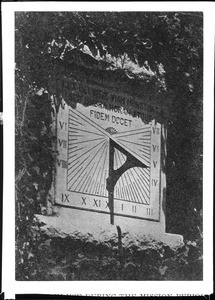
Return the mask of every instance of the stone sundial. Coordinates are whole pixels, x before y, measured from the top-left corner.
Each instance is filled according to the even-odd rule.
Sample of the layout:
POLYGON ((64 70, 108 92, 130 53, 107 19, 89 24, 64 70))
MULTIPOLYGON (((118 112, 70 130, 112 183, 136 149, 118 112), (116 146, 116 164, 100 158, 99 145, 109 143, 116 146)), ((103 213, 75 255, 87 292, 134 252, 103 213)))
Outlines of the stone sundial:
MULTIPOLYGON (((101 199, 108 199, 105 206, 110 209, 111 217, 111 223, 113 223, 114 209, 114 202, 120 201, 121 210, 126 207, 126 203, 139 204, 146 206, 150 205, 150 191, 152 183, 150 179, 151 171, 151 164, 150 160, 151 152, 151 135, 152 129, 149 124, 141 128, 128 130, 119 133, 114 127, 103 128, 80 111, 69 108, 68 125, 67 182, 67 191, 82 195, 87 195, 99 197, 101 199)), ((137 208, 133 205, 132 209, 135 214, 137 208)))

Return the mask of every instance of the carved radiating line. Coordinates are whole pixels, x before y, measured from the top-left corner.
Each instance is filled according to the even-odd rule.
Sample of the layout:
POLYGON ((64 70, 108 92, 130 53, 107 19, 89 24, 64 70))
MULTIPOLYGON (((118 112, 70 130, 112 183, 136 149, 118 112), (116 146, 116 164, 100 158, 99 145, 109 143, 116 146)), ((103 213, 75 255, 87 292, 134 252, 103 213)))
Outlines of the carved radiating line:
MULTIPOLYGON (((79 151, 87 147, 85 147, 84 145, 84 147, 76 149, 77 150, 72 150, 74 147, 72 148, 68 148, 68 150, 71 150, 73 151, 68 151, 69 154, 71 154, 75 152, 79 151)), ((76 145, 76 147, 77 147, 77 146, 76 145)))
MULTIPOLYGON (((132 194, 134 199, 134 196, 131 189, 129 182, 128 184, 128 189, 130 198, 128 200, 132 201, 132 194)), ((128 172, 131 170, 127 170, 129 171, 125 172, 124 177, 125 175, 126 181, 127 179, 128 174, 127 173, 128 172)))
POLYGON ((137 192, 139 195, 139 200, 140 200, 139 202, 143 203, 148 204, 146 197, 147 197, 143 192, 142 186, 140 185, 135 181, 133 183, 136 188, 137 192))
MULTIPOLYGON (((147 203, 148 205, 149 203, 148 204, 149 199, 149 191, 147 187, 147 189, 145 188, 146 189, 142 188, 142 190, 144 193, 144 197, 143 197, 147 203)), ((142 183, 142 181, 140 177, 139 178, 138 176, 137 181, 141 186, 143 186, 142 183)))
MULTIPOLYGON (((148 196, 146 192, 146 189, 148 193, 149 191, 149 190, 148 186, 145 186, 146 185, 139 180, 140 186, 142 191, 143 189, 145 196, 143 197, 147 203, 148 197, 148 196), (146 201, 145 197, 146 195, 147 199, 146 201), (145 189, 143 187, 144 184, 145 189)), ((139 177, 140 180, 140 175, 135 168, 134 171, 137 175, 138 176, 137 181, 139 177)))
POLYGON ((125 131, 122 133, 115 134, 116 138, 117 138, 122 135, 123 136, 127 134, 127 133, 130 134, 132 132, 134 132, 135 135, 136 131, 138 135, 139 134, 138 131, 150 131, 151 129, 151 127, 149 126, 146 127, 137 129, 135 129, 127 131, 125 131))
MULTIPOLYGON (((72 184, 74 187, 75 185, 78 180, 78 179, 80 180, 80 174, 78 174, 79 176, 76 179, 72 184)), ((84 170, 80 173, 83 174, 84 170)), ((89 156, 87 158, 89 158, 89 156)), ((76 188, 77 188, 77 185, 76 188)), ((79 182, 80 182, 80 181, 79 182)))
POLYGON ((77 137, 83 137, 83 135, 73 134, 72 135, 72 136, 77 137))
POLYGON ((150 157, 150 144, 149 146, 145 145, 143 145, 142 144, 141 149, 138 150, 140 150, 147 154, 149 154, 150 157))
MULTIPOLYGON (((83 153, 77 158, 76 159, 80 158, 81 157, 89 152, 98 146, 104 143, 106 141, 104 140, 95 145, 91 148, 83 153)), ((70 155, 69 159, 69 161, 71 157, 70 155)))
MULTIPOLYGON (((149 198, 149 190, 147 189, 148 194, 147 195, 144 189, 143 190, 145 192, 146 195, 146 198, 144 197, 145 200, 146 201, 146 204, 149 204, 149 202, 148 202, 150 198, 149 198), (146 199, 147 198, 147 199, 146 199)), ((137 180, 141 184, 142 183, 138 177, 137 180)))
POLYGON ((119 183, 117 188, 118 196, 117 198, 121 198, 121 193, 120 195, 121 189, 121 187, 119 183))
POLYGON ((78 115, 79 119, 80 118, 89 124, 94 127, 99 131, 103 133, 105 136, 109 136, 105 130, 99 125, 87 117, 85 116, 80 112, 76 111, 77 112, 72 112, 77 115, 78 115))
POLYGON ((149 168, 145 168, 137 167, 145 174, 146 172, 146 176, 150 174, 150 172, 149 168))
POLYGON ((73 127, 68 126, 70 127, 69 128, 79 127, 78 126, 78 125, 69 121, 69 125, 73 125, 73 127))
POLYGON ((131 199, 129 199, 130 197, 129 196, 128 185, 126 185, 125 189, 128 201, 131 199))
POLYGON ((119 198, 122 198, 122 189, 121 182, 119 182, 119 187, 118 188, 119 194, 119 198))
POLYGON ((70 109, 69 112, 70 116, 78 120, 78 117, 76 115, 74 110, 70 109))
MULTIPOLYGON (((71 168, 77 165, 78 162, 79 164, 79 159, 77 162, 68 169, 69 172, 71 168)), ((67 176, 69 176, 68 173, 67 176)))
MULTIPOLYGON (((144 180, 142 182, 141 180, 142 187, 143 185, 148 192, 149 190, 149 186, 148 188, 149 181, 147 184, 144 180)), ((141 176, 140 172, 140 169, 138 173, 135 168, 135 172, 138 176, 138 178, 143 179, 139 177, 141 176)))
POLYGON ((115 186, 114 192, 116 192, 116 197, 114 198, 119 198, 118 195, 118 188, 119 187, 115 186))
POLYGON ((97 160, 97 162, 96 166, 94 166, 92 170, 94 169, 93 174, 91 171, 92 175, 92 178, 94 178, 94 184, 93 182, 89 188, 89 193, 91 194, 95 194, 96 190, 97 182, 98 184, 97 179, 99 172, 100 174, 100 169, 97 173, 97 175, 96 173, 97 169, 100 162, 101 157, 103 152, 105 148, 103 148, 103 150, 100 155, 100 159, 97 160), (95 175, 96 174, 96 178, 94 177, 95 175), (95 188, 95 192, 94 190, 95 188), (92 189, 92 193, 91 191, 92 189))
POLYGON ((104 180, 103 184, 105 189, 104 191, 104 195, 107 195, 106 185, 107 171, 106 169, 104 172, 104 180))
POLYGON ((130 180, 130 178, 127 180, 128 173, 132 171, 129 169, 130 170, 126 170, 128 171, 123 174, 125 178, 128 188, 130 194, 128 200, 131 200, 132 202, 132 194, 134 199, 134 195, 131 188, 129 183, 128 183, 130 180))
MULTIPOLYGON (((103 128, 84 115, 80 112, 70 110, 69 129, 68 135, 74 139, 69 138, 68 145, 69 145, 68 152, 69 156, 68 161, 74 165, 69 166, 68 183, 72 183, 69 188, 81 192, 86 191, 93 194, 97 194, 107 196, 106 183, 107 172, 106 168, 108 149, 108 143, 110 136, 103 128), (75 153, 89 147, 92 142, 97 144, 78 156, 75 153), (90 154, 95 148, 96 154, 90 159, 90 154), (81 163, 80 158, 85 156, 88 155, 81 163), (90 130, 94 127, 96 132, 90 130), (87 164, 83 166, 80 170, 81 164, 87 164), (94 139, 89 139, 91 135, 94 139), (82 143, 83 147, 79 148, 82 143), (73 175, 74 169, 75 166, 75 172, 73 175), (82 139, 87 138, 87 140, 82 139)), ((129 169, 120 177, 115 187, 114 194, 117 198, 130 201, 130 202, 147 203, 148 195, 147 196, 148 190, 147 182, 149 185, 149 170, 139 171, 143 168, 139 168, 135 169, 129 169)), ((132 130, 118 134, 114 134, 113 139, 117 142, 118 139, 120 146, 120 140, 125 150, 139 158, 148 165, 150 158, 150 150, 151 126, 132 130), (134 145, 141 146, 141 149, 129 149, 128 143, 134 145), (126 139, 129 139, 129 138, 136 135, 136 140, 133 142, 126 139)), ((124 156, 119 150, 115 149, 114 154, 114 168, 117 169, 124 164, 124 156)))
POLYGON ((121 186, 118 187, 119 191, 119 198, 122 198, 122 190, 121 186))
POLYGON ((151 139, 151 137, 152 136, 148 135, 145 137, 139 138, 139 140, 143 141, 147 140, 147 141, 151 139), (146 137, 147 137, 147 138, 146 139, 146 137), (149 138, 148 139, 148 137, 149 137, 149 138))
POLYGON ((139 168, 140 172, 142 175, 144 179, 145 180, 149 181, 149 177, 145 174, 148 170, 147 169, 143 169, 139 168))
POLYGON ((75 119, 73 115, 72 117, 70 114, 69 124, 73 124, 71 123, 74 122, 76 126, 78 124, 82 126, 84 125, 77 120, 79 119, 75 119))
POLYGON ((103 184, 101 184, 100 187, 99 194, 102 195, 103 195, 103 187, 104 189, 103 184))
MULTIPOLYGON (((99 187, 99 182, 98 181, 96 182, 95 180, 95 194, 99 194, 98 193, 97 191, 100 186, 99 187)), ((90 193, 90 192, 89 191, 89 193, 90 193)))
POLYGON ((118 166, 118 162, 116 158, 116 155, 117 151, 115 148, 114 155, 115 169, 114 167, 115 170, 119 168, 118 166))
POLYGON ((79 146, 76 145, 72 147, 69 147, 69 149, 77 148, 79 146))
MULTIPOLYGON (((124 183, 123 176, 121 176, 119 180, 121 179, 122 183, 122 192, 124 195, 124 191, 123 188, 125 184, 124 183)), ((122 164, 120 154, 122 153, 119 154, 118 152, 119 158, 119 160, 122 167, 123 163, 122 164)), ((124 197, 125 199, 125 194, 124 197)))
POLYGON ((144 160, 145 158, 148 163, 150 162, 150 154, 147 153, 147 154, 143 151, 141 149, 137 149, 141 152, 142 157, 144 157, 144 160))
POLYGON ((93 179, 91 178, 93 177, 89 176, 86 182, 86 184, 83 189, 82 192, 87 191, 87 186, 88 188, 89 182, 93 179))
POLYGON ((101 185, 102 179, 104 175, 105 172, 104 171, 105 164, 108 151, 108 142, 106 145, 106 149, 103 163, 102 169, 103 171, 101 175, 100 182, 99 183, 101 187, 101 185))
POLYGON ((75 116, 73 110, 72 112, 70 108, 69 112, 69 116, 70 116, 75 119, 77 120, 79 119, 75 116), (72 116, 72 114, 73 114, 73 115, 72 116))
MULTIPOLYGON (((127 186, 129 186, 127 180, 126 173, 128 172, 125 172, 119 180, 121 180, 122 177, 123 179, 123 175, 125 177, 126 185, 127 186)), ((118 153, 119 159, 121 164, 122 164, 119 152, 118 153)), ((131 196, 130 198, 128 193, 128 200, 131 200, 132 202, 131 196)), ((129 171, 129 170, 128 169, 128 171, 129 171)))
MULTIPOLYGON (((71 132, 74 133, 79 133, 79 129, 78 131, 72 130, 68 133, 70 134, 71 132)), ((71 129, 73 129, 72 127, 71 129)))
POLYGON ((149 158, 150 156, 150 154, 148 150, 142 149, 137 149, 140 151, 146 156, 149 158))
POLYGON ((137 179, 137 180, 140 184, 142 188, 143 192, 144 191, 146 198, 147 196, 147 202, 149 199, 149 190, 150 192, 149 188, 150 187, 148 187, 144 189, 142 183, 142 181, 139 175, 137 179))
MULTIPOLYGON (((77 170, 77 168, 87 160, 89 156, 85 158, 83 162, 82 160, 78 166, 77 166, 75 170, 74 169, 68 174, 68 178, 71 174, 72 173, 77 170)), ((69 183, 75 176, 75 175, 71 178, 70 179, 68 182, 69 183)), ((75 174, 77 174, 76 172, 75 174)), ((75 163, 75 165, 76 165, 76 164, 75 163)), ((74 166, 73 165, 73 167, 74 167, 74 166)), ((71 168, 70 167, 70 169, 71 169, 71 168)))
MULTIPOLYGON (((94 165, 89 172, 88 177, 91 178, 93 178, 93 174, 92 177, 89 175, 93 172, 94 172, 95 165, 94 165)), ((87 180, 87 182, 83 189, 83 192, 88 186, 88 181, 90 180, 87 180)), ((94 159, 97 154, 101 149, 104 145, 104 143, 102 146, 93 158, 94 159)), ((92 162, 92 159, 91 160, 92 162)))
POLYGON ((133 182, 135 179, 133 175, 131 168, 130 170, 130 174, 129 176, 129 172, 128 175, 128 176, 130 180, 132 189, 133 189, 135 197, 136 199, 133 201, 136 202, 138 201, 136 201, 135 200, 137 199, 138 200, 138 198, 139 198, 135 188, 133 186, 133 182), (131 177, 133 177, 133 181, 132 179, 131 181, 130 175, 131 177))
POLYGON ((83 166, 81 166, 75 174, 67 183, 68 185, 70 182, 74 177, 77 173, 83 169, 83 166))
MULTIPOLYGON (((80 162, 80 164, 78 165, 78 167, 82 164, 89 158, 89 156, 85 158, 85 160, 80 162)), ((76 181, 80 178, 79 176, 76 178, 76 180, 73 182, 73 185, 76 183, 76 181)), ((71 175, 72 172, 74 172, 74 170, 72 170, 72 172, 70 172, 70 174, 68 174, 68 178, 71 175)), ((75 175, 69 181, 68 183, 75 177, 75 175)), ((77 165, 76 164, 74 166, 77 165)), ((76 174, 77 174, 77 173, 76 174)), ((79 174, 78 175, 79 175, 79 174)))
MULTIPOLYGON (((101 136, 104 138, 105 137, 104 134, 101 134, 90 131, 83 129, 81 129, 77 128, 77 132, 81 131, 84 132, 96 135, 101 136)), ((68 127, 71 128, 72 130, 72 127, 68 127)))
POLYGON ((69 125, 72 124, 73 125, 74 124, 75 126, 81 125, 82 126, 84 125, 76 120, 72 120, 70 117, 69 124, 69 125), (75 123, 72 123, 73 122, 75 123), (77 124, 78 124, 79 125, 77 125, 77 124))
POLYGON ((150 150, 151 145, 149 145, 151 144, 147 145, 144 144, 140 147, 145 148, 145 150, 149 152, 150 150))
POLYGON ((136 179, 134 182, 133 180, 133 184, 138 196, 138 202, 140 203, 144 203, 144 201, 142 201, 142 197, 144 200, 144 198, 141 192, 140 191, 140 190, 136 183, 136 179))
MULTIPOLYGON (((96 173, 99 163, 100 165, 102 155, 105 150, 105 149, 107 145, 107 140, 103 147, 103 150, 101 150, 100 158, 98 159, 95 169, 94 173, 95 172, 96 173)), ((94 188, 93 184, 90 189, 89 192, 90 193, 91 193, 91 189, 92 187, 92 193, 93 195, 94 188)), ((98 176, 100 172, 101 171, 99 171, 96 176, 95 182, 97 183, 98 176)))
MULTIPOLYGON (((138 153, 131 149, 129 149, 129 152, 132 153, 130 154, 135 153, 135 155, 139 157, 139 160, 143 161, 144 159, 144 164, 147 164, 145 165, 149 164, 149 161, 142 156, 138 153)), ((126 148, 128 147, 126 145, 122 145, 126 148)), ((134 144, 133 142, 132 144, 134 144)))
MULTIPOLYGON (((69 179, 69 177, 73 171, 72 167, 73 169, 74 167, 77 163, 76 163, 70 168, 71 172, 67 175, 68 177, 69 179), (71 169, 72 169, 72 170, 71 171, 71 169)), ((85 161, 87 159, 90 157, 88 155, 87 158, 86 157, 84 161, 79 162, 81 163, 80 164, 82 163, 82 165, 85 161)), ((81 174, 82 176, 82 172, 83 173, 85 169, 81 172, 80 176, 81 174)), ((92 159, 93 161, 94 156, 92 159)), ((100 150, 99 148, 98 152, 100 150)), ((80 155, 79 159, 81 157, 80 155)), ((69 183, 71 180, 68 182, 69 183)))
MULTIPOLYGON (((96 139, 83 141, 72 143, 74 145, 84 143, 95 141, 100 140, 105 140, 105 138, 101 138, 103 137, 99 138, 96 139)), ((70 141, 74 140, 78 140, 76 139, 70 139, 69 142, 70 145, 70 141)))
POLYGON ((144 185, 148 187, 149 183, 149 179, 148 181, 147 178, 143 177, 143 173, 141 171, 140 174, 140 178, 143 182, 144 183, 146 184, 144 185))
MULTIPOLYGON (((135 199, 136 195, 135 197, 135 191, 134 191, 131 179, 129 175, 130 172, 131 174, 131 172, 130 168, 127 172, 128 177, 130 182, 129 186, 131 191, 132 191, 133 199, 135 199)), ((131 200, 133 201, 131 202, 135 202, 135 200, 131 200)))
POLYGON ((72 156, 69 157, 72 158, 76 156, 77 154, 78 153, 75 154, 72 156))
POLYGON ((126 199, 125 190, 125 186, 123 184, 122 189, 123 199, 126 199))
POLYGON ((93 178, 93 176, 91 177, 92 181, 93 182, 89 182, 86 188, 86 193, 89 193, 88 188, 89 190, 90 185, 92 185, 96 182, 95 181, 93 178))
POLYGON ((125 196, 124 190, 124 186, 122 182, 122 199, 126 199, 125 196))
POLYGON ((143 145, 135 142, 132 142, 130 141, 119 139, 118 140, 125 143, 129 143, 135 145, 141 146, 143 145))
MULTIPOLYGON (((125 134, 121 133, 123 134, 112 135, 118 139, 118 137, 123 138, 125 138, 135 135, 137 138, 139 134, 140 135, 142 136, 143 134, 143 138, 145 136, 150 136, 151 132, 149 131, 145 131, 147 132, 142 132, 136 133, 138 132, 131 133, 127 132, 127 134, 125 134)), ((138 139, 140 139, 139 137, 138 139)))
MULTIPOLYGON (((117 155, 118 153, 118 158, 121 166, 123 164, 121 160, 120 154, 122 154, 118 151, 117 155)), ((122 181, 123 179, 123 175, 122 175, 119 180, 120 181, 122 177, 122 181)), ((124 181, 123 184, 124 186, 124 181)), ((128 199, 129 201, 129 196, 128 199)), ((127 182, 126 181, 126 183, 127 183, 127 182)))
MULTIPOLYGON (((124 185, 123 187, 124 197, 125 201, 127 198, 129 201, 129 199, 126 189, 127 185, 124 185)), ((122 177, 122 179, 123 179, 123 178, 122 177)), ((124 179, 125 179, 125 178, 124 177, 124 179)))
MULTIPOLYGON (((84 169, 80 175, 79 173, 79 177, 81 181, 81 176, 86 169, 94 159, 97 154, 101 149, 104 145, 104 142, 106 141, 104 141, 101 146, 97 151, 95 155, 93 156, 92 157, 90 161, 88 163, 84 169)), ((90 151, 97 146, 101 144, 102 143, 98 144, 94 147, 92 148, 88 151, 81 155, 79 158, 85 154, 90 151)), ((92 169, 88 172, 91 173, 92 169)))
POLYGON ((82 187, 85 183, 87 179, 90 172, 89 170, 88 173, 83 174, 87 176, 84 176, 81 180, 81 176, 80 178, 79 176, 80 180, 76 187, 77 191, 81 192, 82 188, 82 187), (79 189, 78 187, 80 183, 82 183, 80 187, 79 189))
POLYGON ((115 152, 118 153, 118 159, 116 156, 118 164, 118 169, 120 167, 125 163, 126 159, 125 155, 118 150, 115 152))
POLYGON ((140 197, 138 189, 136 189, 135 185, 135 181, 136 179, 134 175, 133 170, 135 168, 131 168, 133 169, 130 169, 130 175, 133 179, 132 181, 131 179, 132 185, 133 187, 134 185, 134 189, 136 197, 136 201, 134 202, 140 202, 139 197, 140 197))

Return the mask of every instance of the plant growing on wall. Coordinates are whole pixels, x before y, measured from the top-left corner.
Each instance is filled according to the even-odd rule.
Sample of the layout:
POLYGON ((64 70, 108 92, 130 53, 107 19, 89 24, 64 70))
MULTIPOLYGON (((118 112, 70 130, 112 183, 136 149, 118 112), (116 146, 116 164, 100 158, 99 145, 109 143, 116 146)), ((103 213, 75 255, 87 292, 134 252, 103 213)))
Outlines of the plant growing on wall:
POLYGON ((70 50, 75 49, 81 53, 87 53, 87 60, 79 55, 79 59, 76 63, 83 67, 90 69, 96 60, 99 64, 100 69, 121 70, 121 74, 131 81, 146 79, 146 74, 153 79, 151 83, 158 86, 161 93, 167 90, 174 94, 174 101, 168 131, 167 192, 167 217, 169 229, 193 239, 201 232, 202 186, 202 101, 203 59, 203 17, 201 13, 185 12, 37 12, 17 12, 15 24, 15 42, 16 114, 16 228, 17 240, 22 244, 19 248, 21 262, 25 253, 27 259, 33 245, 27 244, 31 240, 31 228, 34 212, 42 213, 45 209, 45 203, 52 180, 54 165, 54 154, 52 148, 53 137, 51 131, 52 115, 59 106, 61 101, 58 91, 60 87, 55 75, 58 70, 58 64, 72 65, 70 50), (52 88, 54 82, 55 88, 52 88))

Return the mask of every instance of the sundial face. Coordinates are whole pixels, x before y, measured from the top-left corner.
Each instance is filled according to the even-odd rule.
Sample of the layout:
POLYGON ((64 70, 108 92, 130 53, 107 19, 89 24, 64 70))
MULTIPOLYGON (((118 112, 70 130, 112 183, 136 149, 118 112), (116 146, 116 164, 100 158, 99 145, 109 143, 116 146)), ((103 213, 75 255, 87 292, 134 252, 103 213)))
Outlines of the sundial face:
POLYGON ((139 162, 138 166, 129 168, 120 176, 115 185, 114 190, 114 214, 120 216, 131 218, 147 219, 154 221, 159 221, 160 185, 160 124, 145 124, 139 119, 118 112, 110 111, 101 107, 92 106, 86 107, 78 104, 76 109, 67 106, 59 112, 57 124, 58 136, 58 147, 59 155, 56 180, 56 203, 65 206, 73 208, 109 214, 108 199, 107 180, 110 170, 110 141, 114 142, 113 165, 114 170, 119 170, 122 165, 126 162, 127 155, 139 162))

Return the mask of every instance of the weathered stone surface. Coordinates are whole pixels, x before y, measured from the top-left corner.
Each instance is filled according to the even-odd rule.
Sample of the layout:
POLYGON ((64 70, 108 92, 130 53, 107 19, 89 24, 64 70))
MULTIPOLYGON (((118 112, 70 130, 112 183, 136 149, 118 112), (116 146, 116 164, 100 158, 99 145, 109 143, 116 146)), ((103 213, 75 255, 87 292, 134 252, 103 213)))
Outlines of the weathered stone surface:
MULTIPOLYGON (((51 237, 71 238, 77 240, 84 242, 88 242, 92 243, 96 245, 102 244, 113 249, 117 247, 119 243, 117 229, 115 225, 106 224, 105 227, 103 223, 100 224, 96 223, 90 224, 86 221, 80 223, 79 220, 72 220, 69 222, 67 218, 62 218, 62 216, 53 216, 35 215, 39 222, 42 222, 44 225, 40 227, 43 232, 51 237)), ((182 236, 178 235, 162 233, 155 235, 153 232, 153 234, 141 232, 138 233, 133 230, 124 228, 121 228, 122 232, 122 247, 128 250, 137 249, 140 251, 145 250, 149 248, 153 248, 157 249, 165 245, 171 248, 175 248, 183 246, 183 240, 182 236)))
POLYGON ((44 218, 46 224, 43 229, 52 235, 65 236, 70 236, 77 239, 91 241, 104 244, 118 245, 118 237, 117 228, 121 227, 123 247, 140 247, 149 243, 157 247, 158 243, 167 244, 176 247, 181 245, 183 237, 175 235, 169 235, 165 233, 166 225, 165 207, 166 199, 166 176, 165 172, 167 132, 166 126, 170 99, 162 99, 149 96, 149 91, 135 96, 134 90, 127 93, 123 85, 114 85, 117 89, 107 84, 103 85, 96 79, 80 79, 75 74, 61 77, 61 104, 53 119, 53 132, 56 137, 55 149, 58 154, 56 161, 56 171, 53 184, 53 196, 47 208, 47 213, 56 215, 44 218))

